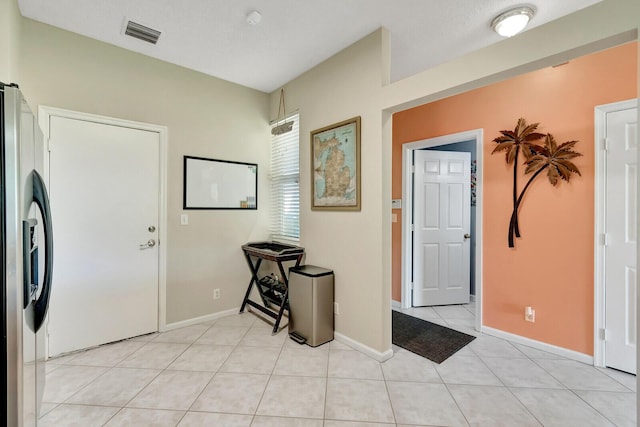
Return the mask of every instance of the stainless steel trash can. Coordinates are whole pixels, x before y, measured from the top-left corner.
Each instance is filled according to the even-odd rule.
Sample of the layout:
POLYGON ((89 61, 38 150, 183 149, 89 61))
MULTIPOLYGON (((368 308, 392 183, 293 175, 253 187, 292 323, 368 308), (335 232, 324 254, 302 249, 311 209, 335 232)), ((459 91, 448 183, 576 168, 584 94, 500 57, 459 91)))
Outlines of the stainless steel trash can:
POLYGON ((310 265, 294 267, 289 268, 289 322, 288 331, 291 338, 300 343, 306 343, 314 348, 334 339, 334 316, 333 312, 334 292, 334 275, 332 270, 310 265))

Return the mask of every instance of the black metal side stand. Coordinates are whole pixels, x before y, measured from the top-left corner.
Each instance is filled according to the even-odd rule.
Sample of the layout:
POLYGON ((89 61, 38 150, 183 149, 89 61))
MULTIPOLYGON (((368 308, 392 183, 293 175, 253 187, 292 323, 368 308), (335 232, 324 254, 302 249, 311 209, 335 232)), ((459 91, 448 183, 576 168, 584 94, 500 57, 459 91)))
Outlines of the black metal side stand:
POLYGON ((252 277, 240 309, 241 314, 244 310, 247 304, 274 319, 273 335, 278 332, 280 322, 285 311, 288 307, 288 279, 282 262, 291 261, 296 261, 295 267, 299 266, 304 255, 304 248, 273 242, 258 242, 243 245, 242 249, 251 272, 252 277), (273 261, 277 264, 280 274, 279 278, 272 276, 258 277, 259 270, 263 260, 273 261), (262 301, 262 305, 250 299, 250 294, 255 284, 262 301))

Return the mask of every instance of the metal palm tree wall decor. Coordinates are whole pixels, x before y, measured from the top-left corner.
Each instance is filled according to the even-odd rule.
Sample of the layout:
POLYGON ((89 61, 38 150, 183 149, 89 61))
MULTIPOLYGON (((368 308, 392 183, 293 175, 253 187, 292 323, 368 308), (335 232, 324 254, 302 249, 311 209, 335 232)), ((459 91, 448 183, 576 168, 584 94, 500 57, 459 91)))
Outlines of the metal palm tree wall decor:
POLYGON ((525 193, 535 178, 546 170, 549 182, 554 186, 558 184, 560 179, 569 181, 573 173, 581 175, 579 169, 571 160, 583 155, 573 150, 578 141, 568 141, 558 145, 552 134, 545 135, 534 132, 539 124, 537 123, 527 126, 525 120, 520 118, 514 131, 501 131, 502 135, 494 140, 498 145, 491 154, 507 150, 507 164, 514 163, 514 174, 513 209, 509 225, 508 243, 510 248, 514 248, 514 236, 520 237, 518 226, 518 211, 525 193), (525 174, 533 174, 526 183, 520 195, 516 198, 517 190, 517 176, 516 172, 518 151, 521 146, 525 159, 525 174), (544 145, 540 146, 532 142, 544 137, 544 145))
POLYGON ((535 141, 542 139, 544 135, 535 131, 540 123, 527 125, 524 118, 520 118, 514 130, 505 130, 499 131, 502 135, 492 140, 498 144, 492 152, 492 154, 506 150, 506 160, 507 164, 513 164, 513 212, 515 212, 514 229, 517 237, 520 237, 517 214, 517 172, 519 152, 522 151, 526 161, 531 157, 532 153, 531 147, 535 141))

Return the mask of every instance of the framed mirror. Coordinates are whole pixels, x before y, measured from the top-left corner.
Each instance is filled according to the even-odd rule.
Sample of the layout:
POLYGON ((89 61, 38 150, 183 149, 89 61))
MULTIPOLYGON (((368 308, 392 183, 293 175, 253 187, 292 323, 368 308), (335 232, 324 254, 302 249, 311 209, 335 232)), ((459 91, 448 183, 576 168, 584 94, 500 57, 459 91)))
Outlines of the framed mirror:
POLYGON ((189 156, 184 156, 183 170, 184 175, 183 186, 183 209, 187 210, 206 209, 240 209, 257 210, 258 164, 189 156))

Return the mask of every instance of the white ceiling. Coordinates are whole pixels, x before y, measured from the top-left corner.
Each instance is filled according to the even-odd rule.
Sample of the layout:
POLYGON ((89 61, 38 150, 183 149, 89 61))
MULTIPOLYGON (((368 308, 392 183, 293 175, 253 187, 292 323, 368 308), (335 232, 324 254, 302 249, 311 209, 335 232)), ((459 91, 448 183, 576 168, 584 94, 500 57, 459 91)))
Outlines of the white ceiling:
POLYGON ((520 5, 531 5, 536 12, 529 29, 596 3, 601 0, 532 0, 526 4, 516 0, 19 0, 21 12, 26 17, 172 63, 268 93, 273 91, 353 43, 381 27, 387 28, 391 35, 391 78, 396 81, 467 53, 500 41, 500 37, 490 29, 490 23, 498 13, 520 5), (163 32, 156 46, 124 35, 124 27, 127 20, 132 20, 163 32), (259 11, 263 17, 259 25, 248 25, 246 15, 253 10, 259 11))

